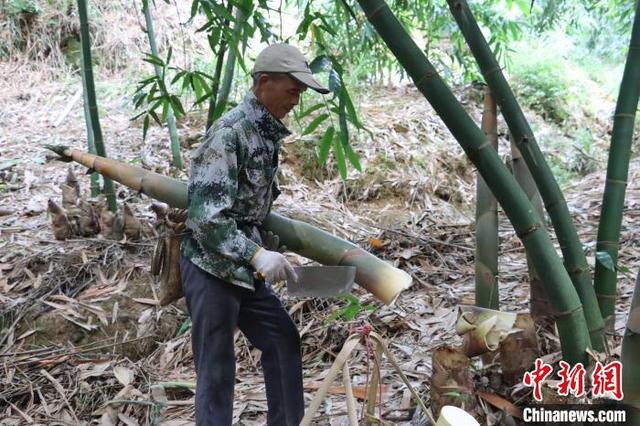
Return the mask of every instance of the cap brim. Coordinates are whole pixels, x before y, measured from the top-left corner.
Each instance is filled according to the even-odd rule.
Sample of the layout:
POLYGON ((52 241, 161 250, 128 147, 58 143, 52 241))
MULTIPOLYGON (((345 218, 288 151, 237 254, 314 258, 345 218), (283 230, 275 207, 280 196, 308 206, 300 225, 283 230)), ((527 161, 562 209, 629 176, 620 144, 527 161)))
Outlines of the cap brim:
POLYGON ((314 90, 319 93, 324 94, 330 93, 328 89, 322 85, 315 79, 311 73, 305 72, 289 72, 289 74, 293 79, 306 86, 314 90))

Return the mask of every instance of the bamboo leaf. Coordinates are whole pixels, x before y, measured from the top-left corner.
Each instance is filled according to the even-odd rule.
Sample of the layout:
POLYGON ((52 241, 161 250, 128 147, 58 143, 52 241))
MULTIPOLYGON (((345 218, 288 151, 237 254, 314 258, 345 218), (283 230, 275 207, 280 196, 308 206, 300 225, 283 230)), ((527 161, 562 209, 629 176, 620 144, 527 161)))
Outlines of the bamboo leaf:
POLYGON ((300 119, 305 117, 309 115, 313 112, 318 110, 324 107, 324 105, 323 103, 319 103, 312 106, 299 114, 298 117, 300 119))
POLYGON ((339 142, 340 137, 334 139, 333 145, 334 147, 334 154, 339 172, 340 175, 343 180, 346 180, 347 176, 347 170, 344 155, 342 144, 339 142))
POLYGON ((316 27, 321 29, 335 37, 338 36, 337 32, 332 27, 326 20, 324 16, 320 16, 320 20, 324 23, 316 27))
POLYGON ((329 90, 331 91, 336 95, 338 95, 340 90, 342 86, 342 81, 340 76, 335 69, 333 69, 329 71, 329 80, 328 78, 329 90))
POLYGON ((162 104, 162 112, 161 116, 163 121, 165 121, 166 120, 168 115, 168 111, 171 107, 170 99, 163 96, 161 100, 162 104))
POLYGON ((212 3, 212 7, 213 11, 218 17, 230 22, 233 22, 234 20, 233 16, 229 12, 226 8, 215 2, 216 3, 212 3))
POLYGON ((183 323, 178 331, 176 335, 176 337, 178 337, 182 335, 191 328, 191 322, 190 318, 187 318, 183 323))
POLYGON ((174 84, 181 78, 185 75, 187 71, 184 70, 179 72, 173 77, 170 84, 172 85, 174 84))
POLYGON ((330 150, 334 135, 336 129, 332 126, 329 126, 326 130, 324 134, 319 143, 320 147, 319 152, 319 163, 323 165, 326 161, 330 150))
POLYGON ((147 111, 143 111, 131 118, 130 117, 130 121, 134 121, 141 117, 143 115, 147 113, 147 111))
POLYGON ((164 65, 164 63, 162 59, 152 54, 147 54, 147 56, 142 60, 151 64, 163 67, 164 65))
POLYGON ((606 268, 612 271, 616 271, 615 265, 613 259, 609 253, 605 251, 597 251, 596 254, 596 260, 606 268))
POLYGON ((135 94, 133 98, 134 106, 135 109, 139 108, 143 103, 146 97, 146 93, 142 92, 139 92, 135 94))
POLYGON ((143 80, 138 83, 139 86, 137 87, 141 88, 146 86, 152 82, 156 80, 157 80, 157 75, 156 77, 155 75, 143 80))
POLYGON ((339 105, 338 109, 340 130, 340 141, 343 149, 352 165, 359 171, 361 171, 361 167, 358 156, 353 150, 349 143, 349 133, 347 121, 346 100, 348 96, 344 88, 340 92, 339 105))
POLYGON ((193 73, 201 77, 202 77, 203 80, 201 81, 206 81, 203 79, 207 79, 213 82, 215 79, 214 77, 210 75, 200 71, 196 71, 193 73))
POLYGON ((143 141, 147 140, 146 139, 147 132, 149 127, 149 115, 146 115, 144 119, 143 126, 143 141))
POLYGON ((313 59, 311 63, 309 65, 310 70, 311 68, 312 73, 317 73, 326 70, 330 65, 331 64, 329 58, 325 55, 320 55, 313 59))
POLYGON ((343 143, 343 147, 346 153, 347 157, 351 163, 358 171, 362 171, 362 169, 361 164, 360 164, 358 155, 354 152, 352 147, 348 142, 345 146, 343 143))
POLYGON ((183 92, 190 86, 195 90, 195 89, 193 86, 193 79, 191 74, 186 74, 182 80, 181 91, 183 92))
POLYGON ((363 124, 359 120, 355 108, 348 92, 344 86, 343 91, 345 99, 344 99, 346 108, 346 112, 348 113, 349 122, 350 120, 356 127, 360 129, 364 129, 363 124))
POLYGON ((196 74, 192 74, 191 77, 191 81, 195 94, 198 99, 202 97, 202 96, 206 91, 207 86, 206 84, 200 76, 196 74))
POLYGON ((304 11, 304 17, 296 30, 296 34, 298 34, 301 39, 305 37, 308 31, 310 25, 316 18, 316 14, 309 14, 309 2, 304 11))
POLYGON ((150 109, 149 114, 159 126, 162 126, 160 119, 155 111, 151 110, 150 109))
POLYGON ((220 30, 218 29, 214 29, 207 35, 207 39, 212 52, 215 52, 220 40, 220 30))
POLYGON ((179 99, 176 95, 171 95, 170 98, 171 104, 173 109, 177 116, 184 116, 185 112, 181 103, 179 99))
POLYGON ((211 97, 212 93, 211 91, 206 92, 203 96, 199 98, 194 102, 194 106, 197 105, 198 105, 205 101, 211 97))
POLYGON ((323 113, 317 117, 308 125, 304 131, 303 130, 302 136, 304 136, 311 133, 324 121, 329 117, 329 115, 325 113, 323 113))
POLYGON ((196 15, 198 11, 198 7, 199 1, 197 0, 193 0, 192 3, 190 13, 190 20, 192 20, 196 15))

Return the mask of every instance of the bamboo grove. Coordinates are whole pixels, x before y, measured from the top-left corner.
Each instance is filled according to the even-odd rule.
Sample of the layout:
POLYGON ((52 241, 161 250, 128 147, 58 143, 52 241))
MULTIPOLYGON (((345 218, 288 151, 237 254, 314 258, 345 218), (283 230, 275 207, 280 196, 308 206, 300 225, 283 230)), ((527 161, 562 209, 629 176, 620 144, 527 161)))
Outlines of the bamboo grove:
MULTIPOLYGON (((351 145, 353 131, 367 131, 358 114, 347 85, 345 58, 349 55, 374 62, 373 73, 390 76, 396 60, 401 74, 408 76, 440 117, 478 171, 477 196, 477 227, 476 304, 496 310, 499 306, 497 216, 497 201, 525 246, 530 278, 532 315, 547 329, 557 326, 564 359, 572 363, 588 363, 587 350, 608 353, 607 331, 613 326, 615 309, 618 253, 628 169, 640 88, 640 1, 632 8, 633 28, 614 118, 606 179, 597 238, 594 278, 564 196, 502 69, 499 56, 510 40, 486 41, 478 22, 499 34, 487 17, 470 8, 465 0, 447 0, 450 16, 432 2, 392 2, 391 7, 383 0, 357 0, 360 10, 346 1, 337 1, 331 12, 310 2, 296 1, 288 2, 304 11, 296 33, 300 39, 312 38, 314 58, 310 65, 313 72, 327 72, 331 96, 316 104, 303 106, 296 119, 311 119, 302 134, 325 128, 318 142, 319 159, 325 162, 332 151, 341 177, 346 178, 348 164, 360 170, 358 157, 351 145), (423 49, 411 37, 421 27, 411 24, 416 16, 440 30, 455 22, 458 29, 451 34, 462 61, 475 61, 479 74, 486 84, 485 115, 480 129, 463 108, 423 49), (509 128, 512 154, 511 170, 501 161, 496 149, 496 116, 499 112, 509 128), (563 257, 556 253, 545 222, 546 211, 563 257), (343 43, 334 48, 337 31, 341 32, 343 43)), ((267 18, 269 7, 266 2, 235 0, 224 3, 194 0, 191 19, 199 13, 207 17, 207 24, 197 30, 206 33, 216 61, 212 76, 198 70, 181 69, 171 63, 171 49, 164 58, 156 47, 150 5, 144 0, 143 9, 151 53, 144 59, 153 65, 154 74, 139 82, 134 99, 145 137, 151 121, 169 126, 174 167, 183 168, 175 121, 188 113, 171 88, 174 84, 194 91, 197 105, 208 104, 207 129, 228 107, 232 84, 239 71, 248 72, 244 60, 249 40, 258 33, 266 43, 280 40, 267 18)), ((89 152, 105 157, 94 86, 85 0, 77 0, 82 32, 82 63, 89 152)), ((630 320, 624 342, 623 359, 629 360, 630 348, 636 346, 638 326, 630 320)), ((104 189, 111 208, 116 209, 111 180, 104 178, 104 189)), ((638 395, 629 391, 635 405, 640 406, 638 395)), ((631 309, 638 305, 637 288, 631 309)), ((545 11, 554 2, 542 2, 545 11)), ((508 30, 511 22, 502 22, 508 30)), ((487 8, 496 2, 486 1, 487 8)))

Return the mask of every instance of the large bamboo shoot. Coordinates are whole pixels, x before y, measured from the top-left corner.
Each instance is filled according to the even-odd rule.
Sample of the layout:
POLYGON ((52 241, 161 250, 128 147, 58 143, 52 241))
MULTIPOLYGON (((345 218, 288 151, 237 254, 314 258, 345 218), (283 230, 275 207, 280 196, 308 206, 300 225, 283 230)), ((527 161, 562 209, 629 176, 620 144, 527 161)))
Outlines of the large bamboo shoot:
MULTIPOLYGON (((264 230, 273 232, 279 236, 281 245, 298 254, 326 265, 356 266, 356 282, 386 304, 393 304, 400 292, 411 285, 413 279, 406 273, 381 260, 352 243, 346 241, 306 223, 290 219, 275 213, 271 212, 262 224, 264 230)), ((140 167, 101 157, 63 146, 48 146, 47 147, 61 156, 63 161, 75 161, 138 192, 177 208, 186 208, 188 203, 186 183, 157 173, 151 172, 140 167)))

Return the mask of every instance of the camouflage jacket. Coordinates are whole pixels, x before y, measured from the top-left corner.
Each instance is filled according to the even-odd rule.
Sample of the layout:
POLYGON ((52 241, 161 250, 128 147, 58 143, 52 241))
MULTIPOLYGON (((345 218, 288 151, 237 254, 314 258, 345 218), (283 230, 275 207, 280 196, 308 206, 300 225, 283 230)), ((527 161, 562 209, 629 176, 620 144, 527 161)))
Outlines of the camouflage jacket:
POLYGON ((269 212, 273 201, 280 193, 276 180, 278 161, 279 141, 290 133, 279 119, 274 117, 257 99, 251 91, 238 106, 220 118, 208 131, 204 143, 193 153, 188 191, 188 216, 186 224, 190 232, 182 240, 182 255, 204 270, 221 279, 246 288, 253 289, 253 268, 249 263, 261 243, 258 228, 269 212))

